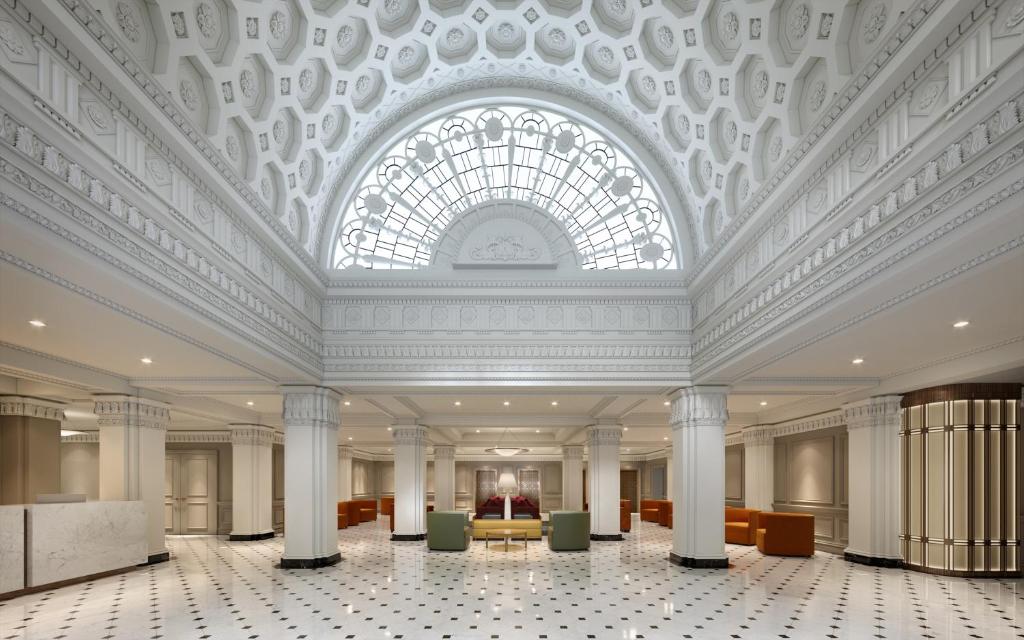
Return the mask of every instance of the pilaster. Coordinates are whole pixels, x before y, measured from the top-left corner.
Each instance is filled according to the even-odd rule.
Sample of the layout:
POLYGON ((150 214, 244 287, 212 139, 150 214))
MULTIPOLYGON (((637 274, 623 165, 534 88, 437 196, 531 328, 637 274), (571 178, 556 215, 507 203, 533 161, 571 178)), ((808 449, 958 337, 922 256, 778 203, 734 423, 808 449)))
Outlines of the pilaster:
POLYGON ((274 537, 272 514, 273 493, 272 447, 274 440, 274 430, 266 426, 250 424, 231 424, 230 435, 232 450, 232 529, 229 540, 256 540, 274 537))
POLYGON ((764 511, 772 511, 774 496, 774 433, 771 427, 763 426, 752 426, 742 430, 742 439, 744 447, 744 500, 746 508, 764 511))
POLYGON ((347 445, 339 445, 338 448, 338 502, 352 500, 352 468, 353 450, 351 446, 347 445))
POLYGON ((588 495, 591 529, 591 539, 618 541, 622 540, 619 523, 620 477, 619 451, 622 432, 622 427, 618 424, 599 424, 587 428, 587 439, 589 468, 588 475, 589 490, 588 495))
POLYGON ((584 449, 583 445, 562 445, 562 509, 567 510, 579 511, 583 509, 583 467, 584 449))
POLYGON ((413 423, 395 424, 392 428, 394 459, 395 493, 395 527, 391 537, 392 541, 409 541, 425 539, 426 529, 426 465, 427 427, 413 423))
POLYGON ((449 511, 455 509, 455 445, 434 445, 434 508, 438 511, 449 511))

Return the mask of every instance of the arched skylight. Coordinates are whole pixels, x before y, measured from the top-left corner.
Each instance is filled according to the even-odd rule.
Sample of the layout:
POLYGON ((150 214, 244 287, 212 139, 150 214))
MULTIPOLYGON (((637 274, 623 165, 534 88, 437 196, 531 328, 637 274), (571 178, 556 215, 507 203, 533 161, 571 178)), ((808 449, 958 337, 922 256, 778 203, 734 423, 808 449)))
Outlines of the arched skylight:
POLYGON ((452 220, 481 205, 499 200, 529 202, 561 222, 577 247, 583 269, 658 269, 679 267, 668 222, 657 195, 626 153, 593 129, 550 112, 516 107, 470 109, 431 122, 386 152, 383 160, 367 173, 344 212, 333 264, 339 268, 358 266, 375 269, 421 268, 430 264, 434 246, 452 220))

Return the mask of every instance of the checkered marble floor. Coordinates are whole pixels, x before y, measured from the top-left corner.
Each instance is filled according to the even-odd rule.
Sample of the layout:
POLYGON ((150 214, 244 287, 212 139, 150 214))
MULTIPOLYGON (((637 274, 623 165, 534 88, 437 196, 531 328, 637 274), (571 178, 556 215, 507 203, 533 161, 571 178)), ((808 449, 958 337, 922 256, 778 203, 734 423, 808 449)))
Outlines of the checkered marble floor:
POLYGON ((755 548, 728 546, 729 570, 688 570, 669 564, 670 530, 645 523, 623 542, 594 542, 589 553, 553 553, 544 542, 530 542, 526 549, 474 541, 466 553, 427 552, 424 543, 390 543, 385 520, 339 531, 342 563, 322 570, 282 570, 274 567, 282 552, 282 538, 256 542, 230 542, 218 537, 169 537, 172 561, 119 575, 0 602, 0 639, 83 638, 93 639, 318 638, 496 639, 769 638, 1024 638, 1024 581, 955 579, 850 564, 824 552, 808 559, 764 557, 755 548))

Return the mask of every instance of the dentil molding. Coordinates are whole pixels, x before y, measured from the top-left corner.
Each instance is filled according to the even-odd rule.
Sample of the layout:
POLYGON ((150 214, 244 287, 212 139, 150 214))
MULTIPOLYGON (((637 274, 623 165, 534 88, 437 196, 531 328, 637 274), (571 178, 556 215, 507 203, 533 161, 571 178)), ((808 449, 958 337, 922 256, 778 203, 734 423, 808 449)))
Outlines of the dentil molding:
POLYGON ((119 395, 95 396, 93 413, 99 417, 97 423, 100 428, 109 427, 145 428, 166 431, 170 418, 170 411, 166 404, 140 397, 119 395))
POLYGON ((841 409, 843 418, 847 425, 847 429, 851 431, 858 429, 877 427, 891 430, 894 434, 900 429, 900 395, 889 395, 872 397, 858 402, 844 404, 841 409))
POLYGON ((59 421, 65 421, 64 404, 43 399, 26 396, 9 395, 11 396, 0 396, 0 416, 20 416, 59 421))

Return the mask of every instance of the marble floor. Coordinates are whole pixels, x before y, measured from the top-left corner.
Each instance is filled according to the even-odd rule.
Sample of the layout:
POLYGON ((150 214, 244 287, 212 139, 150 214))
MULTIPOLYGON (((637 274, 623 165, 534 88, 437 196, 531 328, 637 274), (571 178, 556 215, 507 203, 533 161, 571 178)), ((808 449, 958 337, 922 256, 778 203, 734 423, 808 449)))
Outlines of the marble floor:
POLYGON ((176 639, 237 638, 293 639, 310 638, 502 639, 819 638, 1024 638, 1024 581, 955 579, 854 565, 825 552, 808 559, 764 557, 755 548, 728 546, 729 570, 687 570, 667 563, 671 531, 646 523, 620 543, 594 543, 589 553, 553 553, 543 541, 508 549, 475 541, 466 553, 428 552, 422 543, 390 543, 385 520, 339 531, 342 563, 322 570, 281 570, 274 567, 282 552, 282 538, 257 542, 230 542, 218 537, 169 537, 172 561, 119 575, 0 602, 0 639, 176 639))

